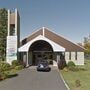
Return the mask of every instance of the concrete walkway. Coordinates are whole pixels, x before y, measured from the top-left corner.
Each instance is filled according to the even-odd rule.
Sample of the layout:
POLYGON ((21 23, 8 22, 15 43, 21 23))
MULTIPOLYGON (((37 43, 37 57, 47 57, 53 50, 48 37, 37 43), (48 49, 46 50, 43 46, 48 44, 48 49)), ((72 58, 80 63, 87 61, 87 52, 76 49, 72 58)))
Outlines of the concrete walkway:
POLYGON ((49 72, 38 72, 34 69, 27 68, 29 69, 22 70, 17 77, 15 77, 10 79, 4 80, 6 81, 1 81, 0 84, 0 90, 67 90, 67 89, 64 84, 60 76, 59 77, 59 72, 58 74, 57 70, 52 70, 49 72))

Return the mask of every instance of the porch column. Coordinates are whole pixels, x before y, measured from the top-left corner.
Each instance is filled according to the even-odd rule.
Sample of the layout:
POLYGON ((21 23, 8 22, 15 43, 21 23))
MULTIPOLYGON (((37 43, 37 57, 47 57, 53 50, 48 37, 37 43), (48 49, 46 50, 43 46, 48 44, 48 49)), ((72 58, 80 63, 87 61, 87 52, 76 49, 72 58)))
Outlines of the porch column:
POLYGON ((57 58, 57 65, 59 63, 60 59, 60 55, 58 53, 57 58))
POLYGON ((28 50, 26 54, 27 54, 27 56, 26 67, 28 67, 29 66, 28 59, 28 50))

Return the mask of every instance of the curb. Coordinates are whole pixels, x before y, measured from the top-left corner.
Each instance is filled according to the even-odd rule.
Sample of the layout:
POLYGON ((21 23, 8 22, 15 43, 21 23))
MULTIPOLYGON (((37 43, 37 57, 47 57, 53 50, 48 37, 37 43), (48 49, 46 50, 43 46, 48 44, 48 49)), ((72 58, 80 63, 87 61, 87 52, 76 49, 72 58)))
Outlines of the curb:
POLYGON ((61 73, 58 69, 57 67, 57 70, 59 74, 61 77, 61 78, 63 81, 67 89, 70 90, 69 86, 68 86, 63 77, 61 73))

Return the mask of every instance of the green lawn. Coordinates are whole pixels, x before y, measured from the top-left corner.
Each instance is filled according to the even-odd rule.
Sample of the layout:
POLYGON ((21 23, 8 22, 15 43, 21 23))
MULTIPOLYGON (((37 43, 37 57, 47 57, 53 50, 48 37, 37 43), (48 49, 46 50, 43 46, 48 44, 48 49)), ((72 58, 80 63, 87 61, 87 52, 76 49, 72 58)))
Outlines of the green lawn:
POLYGON ((72 90, 90 90, 90 60, 86 60, 85 63, 85 65, 83 66, 77 66, 80 68, 84 68, 84 70, 75 71, 75 72, 71 71, 67 70, 69 71, 61 70, 62 76, 63 74, 64 79, 70 88, 72 90), (81 86, 77 87, 76 86, 75 82, 76 80, 80 80, 81 86))

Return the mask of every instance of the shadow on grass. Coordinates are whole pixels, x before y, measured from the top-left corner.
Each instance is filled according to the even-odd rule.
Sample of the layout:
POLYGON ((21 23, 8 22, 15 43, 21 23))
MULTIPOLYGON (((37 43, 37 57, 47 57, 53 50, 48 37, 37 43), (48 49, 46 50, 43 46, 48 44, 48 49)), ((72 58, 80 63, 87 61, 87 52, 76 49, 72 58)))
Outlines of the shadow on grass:
POLYGON ((0 77, 0 81, 4 81, 6 79, 13 78, 18 76, 18 74, 10 74, 0 77))
POLYGON ((17 74, 11 74, 7 76, 7 78, 11 78, 16 77, 19 75, 17 74))

